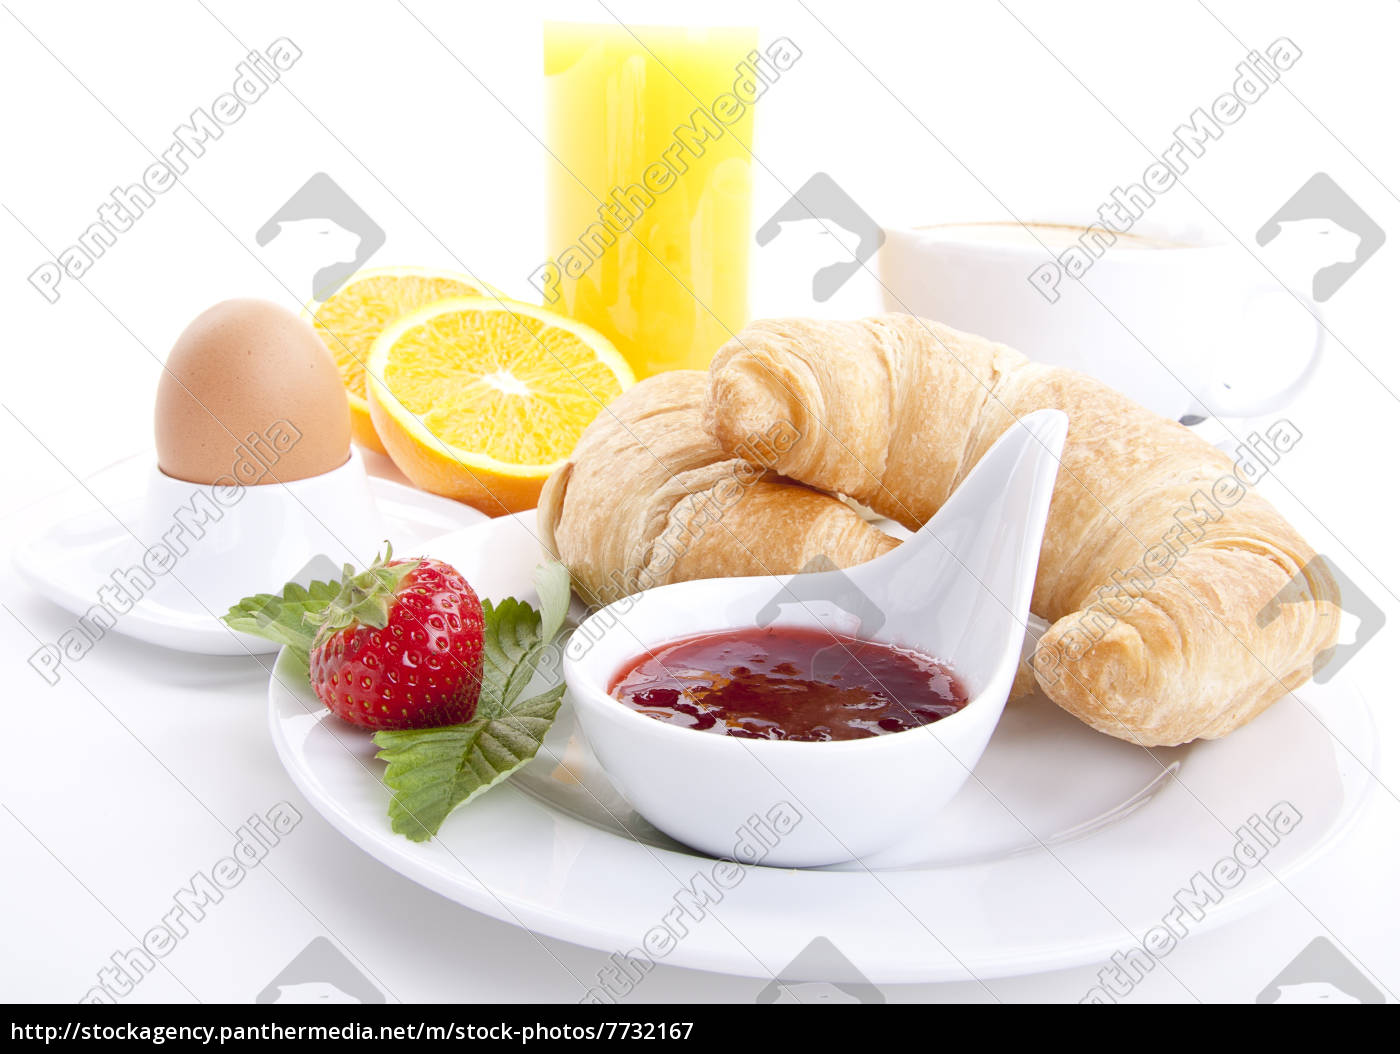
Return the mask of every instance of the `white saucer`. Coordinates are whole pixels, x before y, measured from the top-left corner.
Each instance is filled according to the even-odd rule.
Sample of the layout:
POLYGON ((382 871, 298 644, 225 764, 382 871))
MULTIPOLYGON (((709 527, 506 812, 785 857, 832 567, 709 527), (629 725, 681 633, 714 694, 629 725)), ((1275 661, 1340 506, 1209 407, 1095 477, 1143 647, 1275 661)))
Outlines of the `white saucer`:
MULTIPOLYGON (((1010 704, 971 781, 946 809, 930 820, 919 864, 874 872, 855 864, 814 871, 745 866, 742 879, 694 917, 680 915, 689 933, 658 962, 752 976, 826 981, 796 957, 817 937, 826 937, 872 984, 982 979, 1098 962, 1135 945, 1173 909, 1178 892, 1235 850, 1237 828, 1286 801, 1303 819, 1190 929, 1195 932, 1254 908, 1328 847, 1356 815, 1372 784, 1374 735, 1365 702, 1343 677, 1324 685, 1310 684, 1225 740, 1151 752, 1094 732, 1039 696, 1010 704)), ((449 817, 436 840, 420 845, 392 833, 385 813, 389 797, 370 736, 332 718, 280 660, 269 688, 271 730, 280 758, 309 802, 347 837, 388 867, 465 906, 550 936, 611 952, 627 952, 677 907, 679 891, 712 872, 715 862, 669 840, 640 818, 612 787, 577 731, 568 698, 538 757, 515 777, 449 817)), ((531 513, 492 521, 439 538, 427 551, 457 566, 483 597, 534 599, 530 573, 540 558, 531 513)), ((704 808, 705 787, 696 787, 696 808, 704 808)))
MULTIPOLYGON (((141 532, 154 453, 146 453, 119 461, 83 482, 90 496, 82 502, 86 510, 75 514, 71 508, 36 527, 14 550, 13 563, 26 584, 74 615, 85 616, 99 600, 98 590, 109 583, 115 570, 137 567, 144 551, 135 536, 141 532)), ((181 585, 178 565, 115 621, 112 631, 173 650, 212 655, 266 654, 277 651, 276 643, 230 630, 218 620, 225 610, 211 610, 181 585)), ((397 553, 407 555, 421 551, 425 542, 459 528, 486 520, 486 515, 470 507, 372 474, 368 479, 370 493, 397 553)), ((247 593, 279 589, 282 583, 249 583, 247 593)), ((338 573, 339 558, 326 569, 338 573)))

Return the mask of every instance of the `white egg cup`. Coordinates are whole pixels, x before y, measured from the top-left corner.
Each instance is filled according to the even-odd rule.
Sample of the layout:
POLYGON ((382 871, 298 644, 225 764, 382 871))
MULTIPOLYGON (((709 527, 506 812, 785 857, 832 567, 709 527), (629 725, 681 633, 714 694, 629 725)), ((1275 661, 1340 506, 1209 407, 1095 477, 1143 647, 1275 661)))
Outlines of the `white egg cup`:
POLYGON ((220 616, 246 595, 280 591, 284 583, 336 576, 344 562, 364 567, 383 548, 386 530, 370 490, 367 472, 360 452, 353 447, 344 465, 320 475, 286 482, 269 481, 250 485, 198 484, 173 478, 153 465, 138 535, 145 546, 149 570, 162 567, 159 588, 163 604, 220 616))

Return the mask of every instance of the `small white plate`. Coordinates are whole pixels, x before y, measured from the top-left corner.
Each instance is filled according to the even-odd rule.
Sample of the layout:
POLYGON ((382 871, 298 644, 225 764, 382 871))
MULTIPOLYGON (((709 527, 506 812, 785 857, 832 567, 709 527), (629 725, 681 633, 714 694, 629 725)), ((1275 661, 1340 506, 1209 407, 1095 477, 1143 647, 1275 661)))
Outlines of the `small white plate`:
MULTIPOLYGON (((13 564, 26 584, 74 615, 84 616, 100 601, 98 590, 110 586, 114 572, 140 567, 143 549, 135 534, 145 522, 153 452, 122 459, 83 482, 91 498, 87 510, 75 514, 71 508, 36 526, 14 549, 13 564), (94 500, 104 507, 89 508, 94 500)), ((114 632, 170 649, 208 655, 266 654, 277 651, 276 643, 230 630, 219 619, 225 610, 210 611, 190 589, 181 586, 178 567, 173 574, 160 580, 111 626, 114 632)), ((487 520, 487 515, 461 503, 423 492, 393 480, 369 475, 370 495, 399 554, 410 555, 421 550, 425 542, 462 527, 487 520)), ((249 583, 248 593, 279 588, 281 583, 249 583)), ((384 459, 365 458, 372 465, 384 459)))
MULTIPOLYGON (((1149 751, 1095 732, 1038 696, 1010 704, 971 781, 946 809, 930 818, 921 861, 913 866, 873 872, 857 864, 807 871, 744 866, 741 880, 695 914, 682 907, 686 887, 703 888, 717 864, 652 829, 614 790, 576 729, 568 698, 536 759, 514 777, 448 817, 435 841, 418 845, 391 832, 386 815, 389 796, 370 735, 329 717, 303 682, 279 660, 269 690, 271 731, 282 762, 309 802, 348 838, 391 869, 463 905, 544 934, 610 952, 629 952, 667 918, 687 932, 658 962, 752 976, 824 981, 821 955, 796 958, 817 937, 826 937, 872 984, 984 979, 1096 962, 1135 945, 1173 910, 1177 894, 1235 850, 1238 829, 1285 801, 1302 819, 1198 922, 1187 916, 1192 933, 1254 908, 1338 837, 1370 790, 1375 737, 1365 703, 1344 679, 1307 686, 1225 740, 1149 751)), ((483 597, 535 599, 530 576, 540 558, 532 513, 495 520, 439 538, 427 551, 462 570, 483 597)), ((695 808, 705 808, 705 787, 698 786, 695 808)))

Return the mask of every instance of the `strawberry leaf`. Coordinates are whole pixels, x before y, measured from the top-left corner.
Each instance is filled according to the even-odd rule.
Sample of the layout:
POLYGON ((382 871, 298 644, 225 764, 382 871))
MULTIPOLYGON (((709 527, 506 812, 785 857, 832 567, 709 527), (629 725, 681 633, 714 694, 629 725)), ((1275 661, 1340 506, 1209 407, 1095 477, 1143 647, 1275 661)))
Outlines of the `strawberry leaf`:
POLYGON ((569 608, 571 597, 571 580, 567 568, 559 561, 550 561, 537 567, 534 574, 534 580, 540 599, 540 608, 542 623, 541 634, 544 640, 552 641, 562 627, 569 608))
POLYGON ((384 779, 394 794, 388 810, 392 829, 414 841, 426 841, 436 834, 449 813, 508 777, 535 756, 560 707, 565 686, 561 685, 517 703, 493 718, 478 715, 469 723, 422 730, 376 732, 377 757, 389 763, 384 779))
POLYGON ((319 616, 324 612, 341 589, 340 582, 313 581, 307 587, 288 582, 280 594, 259 594, 247 597, 237 603, 222 617, 222 621, 234 630, 271 640, 288 648, 295 656, 302 667, 308 667, 310 650, 319 625, 319 616))
POLYGON ((483 602, 483 679, 477 714, 489 717, 495 716, 519 696, 532 676, 544 649, 541 631, 542 617, 531 606, 509 596, 496 605, 488 600, 483 602))

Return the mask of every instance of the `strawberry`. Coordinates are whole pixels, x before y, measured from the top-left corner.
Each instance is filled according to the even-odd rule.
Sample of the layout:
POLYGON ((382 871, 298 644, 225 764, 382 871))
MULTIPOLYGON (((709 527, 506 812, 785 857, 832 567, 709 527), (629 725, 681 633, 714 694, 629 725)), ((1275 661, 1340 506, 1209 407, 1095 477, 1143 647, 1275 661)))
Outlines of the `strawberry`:
POLYGON ((424 728, 469 722, 474 716, 481 687, 483 660, 483 610, 479 599, 465 579, 450 565, 433 559, 393 560, 391 548, 363 573, 346 566, 338 594, 324 612, 310 651, 310 680, 317 697, 337 716, 358 726, 375 730, 424 728))

